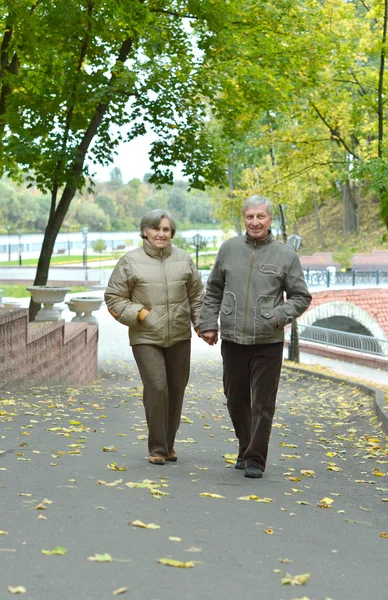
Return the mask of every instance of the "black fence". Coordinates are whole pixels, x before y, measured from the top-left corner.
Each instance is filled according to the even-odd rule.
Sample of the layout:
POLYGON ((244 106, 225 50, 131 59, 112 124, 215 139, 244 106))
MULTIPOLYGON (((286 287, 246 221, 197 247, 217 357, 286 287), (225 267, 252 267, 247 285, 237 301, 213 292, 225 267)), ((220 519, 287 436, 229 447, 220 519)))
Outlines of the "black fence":
POLYGON ((324 286, 328 288, 334 285, 342 285, 350 287, 354 287, 361 284, 373 284, 377 286, 380 284, 388 284, 388 271, 377 270, 373 271, 360 271, 356 270, 338 271, 333 267, 323 270, 319 270, 311 269, 307 267, 304 271, 306 281, 308 286, 324 286))

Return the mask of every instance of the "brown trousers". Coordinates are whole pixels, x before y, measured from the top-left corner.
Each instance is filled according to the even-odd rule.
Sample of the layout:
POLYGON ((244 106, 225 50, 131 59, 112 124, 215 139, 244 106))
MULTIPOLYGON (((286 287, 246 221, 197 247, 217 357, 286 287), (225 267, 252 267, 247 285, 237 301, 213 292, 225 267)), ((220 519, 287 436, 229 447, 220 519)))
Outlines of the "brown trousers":
POLYGON ((264 471, 266 464, 270 436, 282 363, 283 347, 283 342, 267 344, 244 345, 226 341, 222 341, 223 374, 224 392, 227 399, 227 406, 239 443, 239 457, 245 461, 245 466, 253 465, 258 466, 264 471))
POLYGON ((140 344, 132 346, 133 354, 138 367, 143 384, 143 400, 149 432, 148 441, 149 455, 167 457, 173 449, 176 433, 179 427, 185 390, 189 378, 190 364, 191 340, 185 340, 166 348, 154 345, 140 344))

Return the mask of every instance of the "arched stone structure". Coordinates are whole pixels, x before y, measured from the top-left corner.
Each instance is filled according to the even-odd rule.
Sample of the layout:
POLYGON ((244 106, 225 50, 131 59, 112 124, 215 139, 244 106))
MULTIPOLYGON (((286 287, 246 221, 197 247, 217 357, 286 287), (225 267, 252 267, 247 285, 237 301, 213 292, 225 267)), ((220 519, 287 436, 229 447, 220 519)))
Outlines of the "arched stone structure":
POLYGON ((313 325, 317 320, 329 318, 335 316, 345 316, 358 322, 368 329, 375 338, 382 339, 386 339, 386 334, 376 319, 368 312, 358 305, 351 302, 346 302, 339 300, 334 300, 315 305, 300 317, 299 322, 308 325, 313 325))

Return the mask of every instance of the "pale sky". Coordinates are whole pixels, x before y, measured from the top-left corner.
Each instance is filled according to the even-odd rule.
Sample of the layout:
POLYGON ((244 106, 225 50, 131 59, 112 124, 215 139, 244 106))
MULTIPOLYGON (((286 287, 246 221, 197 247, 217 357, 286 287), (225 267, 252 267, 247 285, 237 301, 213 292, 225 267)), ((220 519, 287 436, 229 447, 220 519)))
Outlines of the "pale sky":
MULTIPOLYGON (((118 148, 118 152, 114 159, 113 163, 106 167, 95 165, 91 165, 91 170, 96 172, 95 179, 101 182, 109 180, 111 171, 115 166, 121 169, 124 183, 128 183, 131 179, 136 178, 142 180, 145 174, 151 171, 151 165, 148 157, 148 153, 150 149, 150 144, 156 139, 156 135, 149 131, 145 136, 139 137, 129 142, 119 144, 118 148)), ((173 169, 175 179, 183 179, 179 168, 173 169)))

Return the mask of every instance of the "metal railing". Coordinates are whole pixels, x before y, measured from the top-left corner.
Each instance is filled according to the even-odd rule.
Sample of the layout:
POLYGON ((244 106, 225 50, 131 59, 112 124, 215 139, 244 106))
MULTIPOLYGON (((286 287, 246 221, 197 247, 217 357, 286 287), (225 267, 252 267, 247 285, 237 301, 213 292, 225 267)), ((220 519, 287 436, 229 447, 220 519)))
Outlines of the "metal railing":
POLYGON ((355 351, 373 354, 377 355, 388 356, 388 339, 379 339, 374 337, 337 330, 298 323, 298 327, 299 339, 318 343, 330 346, 334 346, 355 351))
POLYGON ((308 266, 304 271, 306 282, 308 286, 322 286, 329 287, 336 284, 353 287, 360 284, 372 284, 376 285, 388 283, 388 271, 374 270, 376 271, 366 271, 350 270, 345 272, 336 270, 335 267, 329 267, 323 270, 310 269, 308 266))

